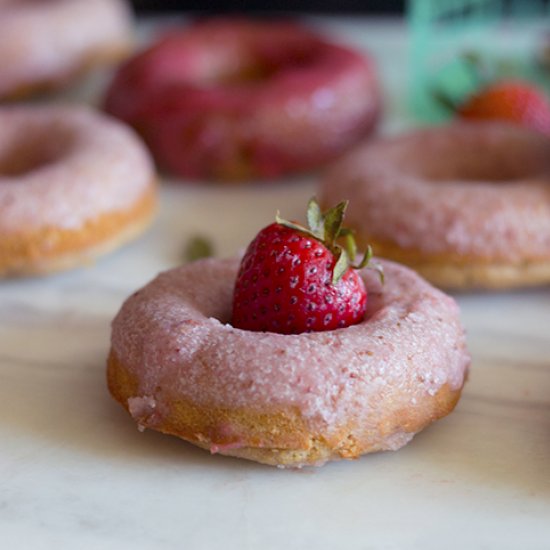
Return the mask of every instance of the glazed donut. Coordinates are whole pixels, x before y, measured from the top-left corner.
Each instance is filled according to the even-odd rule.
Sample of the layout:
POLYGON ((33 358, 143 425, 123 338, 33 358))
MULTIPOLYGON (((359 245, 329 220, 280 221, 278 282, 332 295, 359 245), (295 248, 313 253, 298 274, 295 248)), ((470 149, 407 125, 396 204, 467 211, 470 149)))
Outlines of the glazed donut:
POLYGON ((265 22, 242 20, 210 20, 170 34, 125 64, 115 77, 106 97, 106 110, 137 128, 146 140, 159 164, 168 171, 185 178, 207 178, 237 180, 274 177, 315 167, 336 156, 374 128, 380 109, 380 98, 372 62, 367 58, 345 48, 328 42, 301 26, 286 22, 265 22))
POLYGON ((320 188, 320 203, 329 204, 344 197, 351 200, 346 214, 349 226, 355 229, 358 243, 371 243, 377 254, 410 265, 437 286, 460 289, 477 288, 499 289, 550 282, 550 141, 541 135, 519 127, 495 122, 475 123, 454 123, 448 126, 417 130, 401 136, 380 140, 360 147, 330 169, 320 188))
POLYGON ((39 274, 84 264, 97 255, 108 251, 138 234, 150 221, 155 205, 154 173, 149 155, 132 130, 117 122, 83 107, 12 106, 0 108, 0 276, 39 274))
POLYGON ((122 55, 128 53, 130 47, 131 25, 130 12, 123 0, 51 0, 40 2, 33 0, 0 0, 0 99, 17 99, 27 95, 62 87, 75 76, 92 66, 110 61, 119 60, 122 55))
POLYGON ((127 300, 113 322, 110 355, 108 361, 108 383, 111 394, 125 407, 141 428, 149 428, 178 436, 209 451, 281 466, 319 465, 329 460, 352 458, 374 451, 398 449, 411 440, 414 434, 435 420, 451 412, 459 397, 470 362, 456 303, 408 269, 390 262, 383 262, 387 282, 382 286, 376 273, 365 268, 360 272, 369 290, 369 304, 364 322, 337 330, 286 335, 237 329, 228 324, 231 315, 232 293, 240 260, 205 259, 165 272, 127 300))

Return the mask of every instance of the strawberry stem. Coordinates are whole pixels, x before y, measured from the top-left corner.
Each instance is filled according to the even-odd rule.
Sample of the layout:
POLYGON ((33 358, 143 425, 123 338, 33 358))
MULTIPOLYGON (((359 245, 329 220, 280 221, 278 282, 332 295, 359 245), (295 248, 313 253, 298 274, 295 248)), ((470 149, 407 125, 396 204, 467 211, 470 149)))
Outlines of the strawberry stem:
POLYGON ((286 227, 306 234, 317 240, 327 247, 333 254, 336 260, 333 270, 332 284, 337 284, 349 268, 356 269, 361 269, 365 267, 370 267, 378 272, 382 283, 384 279, 382 267, 376 263, 370 263, 373 255, 372 249, 369 245, 361 261, 357 266, 353 264, 357 255, 357 247, 353 230, 343 226, 344 217, 349 201, 343 201, 323 213, 317 201, 313 196, 308 202, 307 217, 308 227, 282 219, 278 210, 275 217, 276 223, 286 227), (337 243, 339 239, 343 239, 343 246, 337 243))

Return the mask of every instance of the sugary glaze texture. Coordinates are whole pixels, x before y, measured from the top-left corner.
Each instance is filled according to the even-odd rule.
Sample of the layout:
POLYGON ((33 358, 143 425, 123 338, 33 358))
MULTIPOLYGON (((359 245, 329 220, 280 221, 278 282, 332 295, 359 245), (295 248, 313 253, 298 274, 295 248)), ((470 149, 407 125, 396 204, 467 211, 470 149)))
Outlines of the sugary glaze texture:
POLYGON ((387 281, 382 288, 376 275, 366 269, 360 273, 370 291, 367 315, 361 324, 333 331, 288 335, 245 331, 229 326, 233 287, 239 261, 208 259, 165 272, 127 300, 113 322, 108 377, 110 391, 141 426, 173 434, 212 451, 282 466, 317 464, 340 458, 353 458, 368 452, 400 448, 426 425, 450 412, 458 400, 470 361, 456 303, 408 269, 390 262, 383 262, 387 281))
POLYGON ((87 249, 109 248, 109 241, 120 241, 125 234, 129 238, 150 219, 155 207, 154 171, 151 160, 145 148, 133 131, 117 121, 83 107, 11 106, 0 108, 0 275, 48 271, 49 263, 71 255, 84 256, 87 249))
POLYGON ((346 197, 350 202, 345 221, 357 231, 359 241, 372 243, 377 254, 408 263, 438 285, 454 287, 501 287, 550 282, 550 141, 543 136, 518 127, 499 123, 454 123, 447 126, 414 131, 398 137, 383 139, 361 146, 333 166, 321 184, 320 200, 325 206, 346 197))
POLYGON ((0 0, 0 99, 11 99, 64 85, 71 77, 92 65, 118 59, 130 50, 132 21, 128 6, 124 0, 51 0, 47 1, 19 0, 0 0))
POLYGON ((380 97, 372 62, 364 56, 327 41, 301 26, 291 23, 217 19, 194 24, 185 29, 172 32, 126 63, 118 72, 107 95, 106 110, 139 129, 163 168, 183 177, 238 179, 276 176, 317 166, 336 156, 374 128, 380 111, 380 97))

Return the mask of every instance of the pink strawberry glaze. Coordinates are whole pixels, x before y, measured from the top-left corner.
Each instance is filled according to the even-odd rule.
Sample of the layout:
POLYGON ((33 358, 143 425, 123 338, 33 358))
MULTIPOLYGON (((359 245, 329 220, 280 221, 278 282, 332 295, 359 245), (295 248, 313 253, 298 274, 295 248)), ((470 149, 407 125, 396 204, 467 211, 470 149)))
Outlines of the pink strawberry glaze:
POLYGON ((93 55, 128 47, 131 35, 131 19, 127 4, 121 0, 56 0, 42 1, 20 0, 0 0, 0 97, 39 82, 62 79, 90 60, 93 55))
POLYGON ((323 204, 332 204, 344 198, 350 201, 345 221, 368 238, 392 242, 403 248, 419 249, 428 253, 454 253, 498 260, 520 261, 524 259, 550 256, 550 140, 538 134, 519 127, 493 122, 480 123, 454 123, 448 126, 418 130, 393 138, 383 139, 361 146, 332 167, 321 186, 320 197, 323 204))
MULTIPOLYGON (((202 407, 244 408, 262 412, 287 408, 298 410, 311 428, 330 431, 350 419, 366 417, 370 408, 394 390, 407 396, 406 408, 420 406, 424 397, 436 394, 445 383, 453 389, 461 389, 470 360, 455 301, 430 285, 409 269, 383 260, 387 281, 382 287, 376 274, 366 269, 360 273, 369 289, 369 305, 365 320, 360 324, 333 331, 287 335, 239 330, 229 325, 233 287, 239 264, 239 259, 206 259, 163 273, 125 302, 112 324, 112 349, 118 359, 139 381, 138 393, 128 400, 130 413, 141 426, 153 428, 171 413, 170 402, 184 399, 202 407)), ((410 439, 412 434, 396 433, 386 441, 386 448, 397 448, 410 439)), ((236 433, 231 445, 239 446, 239 437, 236 433)), ((231 434, 231 426, 221 426, 222 430, 231 434)), ((212 452, 220 450, 214 442, 212 452)))
POLYGON ((77 228, 102 214, 131 208, 151 186, 155 178, 152 163, 147 151, 133 131, 115 120, 83 107, 31 106, 8 106, 0 108, 0 235, 46 227, 77 228))
POLYGON ((253 174, 266 177, 308 168, 326 162, 372 130, 380 110, 380 100, 373 66, 370 60, 342 47, 327 42, 299 25, 284 22, 272 23, 220 19, 197 24, 178 32, 173 32, 125 65, 116 76, 107 96, 106 107, 108 111, 139 128, 160 164, 176 174, 186 177, 213 177, 246 163, 253 174))

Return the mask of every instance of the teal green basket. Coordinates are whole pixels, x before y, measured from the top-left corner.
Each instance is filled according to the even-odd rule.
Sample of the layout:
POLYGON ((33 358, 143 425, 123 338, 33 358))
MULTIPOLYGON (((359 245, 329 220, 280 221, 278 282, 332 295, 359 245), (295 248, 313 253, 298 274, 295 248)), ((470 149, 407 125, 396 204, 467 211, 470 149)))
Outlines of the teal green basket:
POLYGON ((495 70, 499 77, 512 77, 533 80, 550 90, 550 70, 541 68, 538 55, 544 42, 550 43, 550 0, 408 0, 408 17, 411 39, 411 71, 410 104, 415 118, 430 122, 436 122, 447 118, 450 114, 433 98, 438 91, 455 100, 463 98, 476 89, 480 83, 470 63, 465 61, 465 54, 474 54, 488 67, 495 70))

